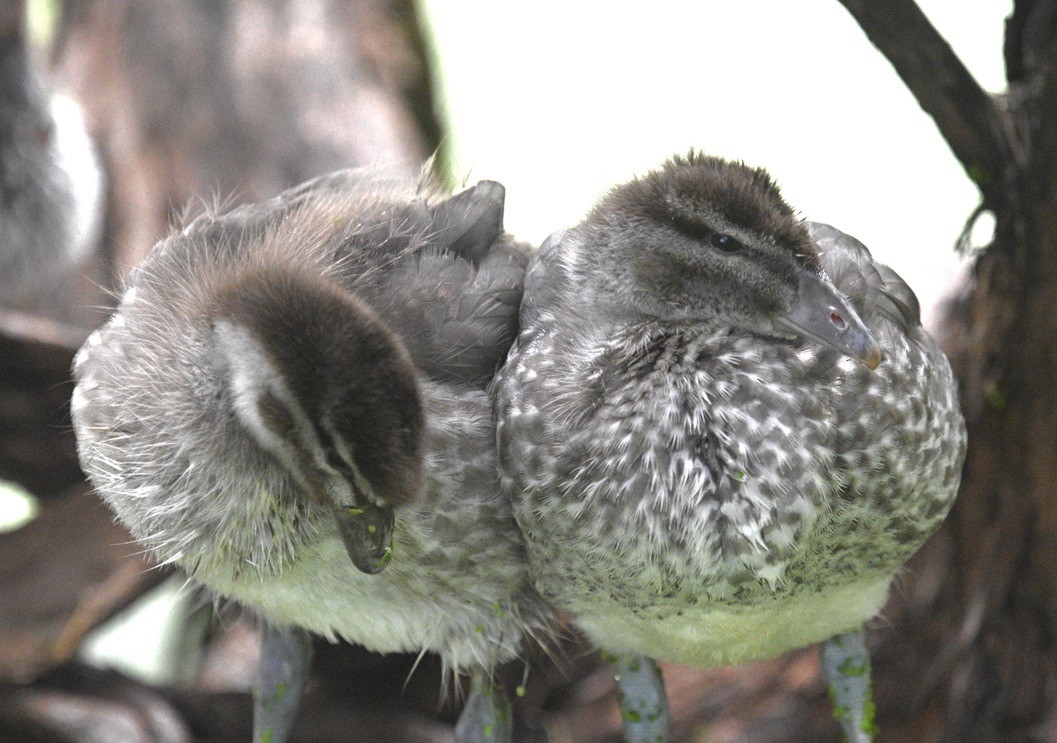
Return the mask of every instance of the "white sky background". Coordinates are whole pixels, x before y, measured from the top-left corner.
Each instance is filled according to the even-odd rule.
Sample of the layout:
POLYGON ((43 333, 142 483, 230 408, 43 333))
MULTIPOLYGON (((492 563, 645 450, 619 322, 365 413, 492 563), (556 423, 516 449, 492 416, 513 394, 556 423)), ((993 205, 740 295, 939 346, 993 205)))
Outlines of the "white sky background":
MULTIPOLYGON (((914 286, 927 310, 957 271, 952 246, 979 197, 929 118, 837 0, 707 0, 703 2, 566 0, 503 2, 495 0, 425 0, 426 18, 432 28, 458 173, 474 181, 491 177, 507 186, 506 229, 537 244, 551 232, 575 223, 607 188, 692 147, 769 168, 789 202, 807 218, 831 223, 861 239, 914 286)), ((921 6, 985 89, 1005 89, 1001 49, 1004 19, 1013 7, 1010 0, 918 0, 921 6)))

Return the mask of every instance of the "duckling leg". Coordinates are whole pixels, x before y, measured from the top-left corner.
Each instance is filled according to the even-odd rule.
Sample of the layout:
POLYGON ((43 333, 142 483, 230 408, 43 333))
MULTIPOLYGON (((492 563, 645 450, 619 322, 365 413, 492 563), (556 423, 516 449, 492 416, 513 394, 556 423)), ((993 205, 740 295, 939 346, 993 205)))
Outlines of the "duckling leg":
POLYGON ((455 728, 455 743, 510 743, 512 735, 512 716, 511 705, 505 694, 486 677, 482 675, 475 675, 472 680, 471 690, 455 728))
POLYGON ((615 667, 619 698, 619 703, 625 738, 628 743, 663 743, 667 741, 670 718, 668 702, 661 672, 654 660, 645 656, 627 655, 610 658, 615 667))
POLYGON ((858 631, 840 634, 822 643, 822 665, 829 684, 830 695, 834 708, 834 715, 841 724, 847 743, 869 743, 873 740, 875 707, 872 698, 869 654, 866 647, 862 629, 858 631))
POLYGON ((279 629, 262 620, 260 627, 260 661, 254 691, 254 724, 253 743, 285 743, 292 727, 310 665, 312 654, 311 640, 308 633, 298 628, 279 629))

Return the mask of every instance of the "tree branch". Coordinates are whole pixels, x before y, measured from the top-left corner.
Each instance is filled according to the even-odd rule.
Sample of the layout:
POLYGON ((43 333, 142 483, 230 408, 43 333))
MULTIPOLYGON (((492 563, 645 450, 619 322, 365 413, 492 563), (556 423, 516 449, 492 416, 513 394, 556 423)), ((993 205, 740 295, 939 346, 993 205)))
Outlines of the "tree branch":
POLYGON ((1026 118, 1026 129, 1029 133, 1031 159, 1028 165, 1029 183, 1034 184, 1041 194, 1049 193, 1057 181, 1052 165, 1057 158, 1057 128, 1050 123, 1057 101, 1057 0, 1046 0, 1032 3, 1019 3, 1015 6, 1014 17, 1019 17, 1021 8, 1027 6, 1030 10, 1021 31, 1023 38, 1019 45, 1022 52, 1023 87, 1030 92, 1025 104, 1026 118))
POLYGON ((1000 200, 1009 167, 1015 163, 1003 120, 1003 115, 990 95, 982 89, 960 60, 913 0, 840 0, 872 42, 890 62, 925 111, 933 117, 939 129, 970 178, 980 189, 989 204, 1000 200))
POLYGON ((1057 3, 1052 0, 1015 0, 1011 15, 1006 19, 1003 55, 1007 72, 1007 79, 1011 85, 1026 82, 1031 75, 1037 74, 1041 66, 1040 57, 1045 56, 1053 41, 1057 27, 1057 3))

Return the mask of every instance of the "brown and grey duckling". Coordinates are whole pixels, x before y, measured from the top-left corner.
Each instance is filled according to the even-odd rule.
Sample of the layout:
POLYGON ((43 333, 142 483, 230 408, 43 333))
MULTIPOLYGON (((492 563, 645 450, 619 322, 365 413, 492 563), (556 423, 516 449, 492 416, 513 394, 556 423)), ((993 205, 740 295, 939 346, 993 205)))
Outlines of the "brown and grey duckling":
POLYGON ((162 563, 174 563, 217 594, 250 608, 266 623, 256 734, 277 743, 285 738, 297 694, 280 694, 298 684, 306 663, 304 631, 357 643, 377 652, 435 651, 451 672, 472 674, 476 692, 459 739, 476 742, 490 724, 494 740, 502 740, 502 696, 489 688, 492 670, 518 656, 525 636, 543 629, 549 613, 532 586, 511 504, 499 489, 492 408, 486 388, 514 338, 526 257, 502 229, 504 188, 488 181, 452 196, 425 180, 395 182, 352 170, 321 177, 265 203, 200 217, 160 242, 130 277, 119 308, 76 356, 72 409, 82 464, 100 494, 139 541, 162 563))
POLYGON ((895 272, 875 262, 860 242, 830 227, 800 221, 765 170, 693 153, 610 191, 578 226, 550 238, 528 268, 519 337, 496 382, 500 462, 541 594, 574 617, 593 644, 618 657, 627 733, 631 740, 664 740, 668 710, 655 665, 639 655, 697 666, 714 666, 766 658, 821 640, 850 740, 869 739, 868 660, 858 629, 881 609, 895 574, 943 520, 957 492, 966 436, 951 368, 935 342, 921 327, 917 299, 895 272))

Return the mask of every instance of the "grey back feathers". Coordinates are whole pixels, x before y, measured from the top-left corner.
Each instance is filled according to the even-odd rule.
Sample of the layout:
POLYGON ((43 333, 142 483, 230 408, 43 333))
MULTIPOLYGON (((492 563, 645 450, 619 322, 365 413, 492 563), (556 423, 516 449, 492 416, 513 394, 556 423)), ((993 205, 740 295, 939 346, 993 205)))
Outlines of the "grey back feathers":
POLYGON ((829 225, 807 222, 807 228, 819 251, 829 256, 826 266, 827 272, 847 296, 859 306, 866 306, 875 312, 883 312, 906 333, 920 333, 921 319, 920 303, 911 288, 888 266, 874 262, 868 250, 861 242, 829 225))

